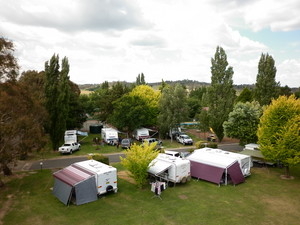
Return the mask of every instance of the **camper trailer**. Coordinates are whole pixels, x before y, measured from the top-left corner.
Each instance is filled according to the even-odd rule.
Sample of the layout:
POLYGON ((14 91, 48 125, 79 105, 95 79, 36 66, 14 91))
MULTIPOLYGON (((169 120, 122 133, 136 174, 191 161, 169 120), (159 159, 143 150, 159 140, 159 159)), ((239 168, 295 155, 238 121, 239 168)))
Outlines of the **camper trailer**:
POLYGON ((93 160, 88 160, 72 164, 74 165, 83 169, 83 170, 87 170, 94 174, 95 174, 97 189, 99 195, 109 192, 114 191, 116 194, 117 190, 117 169, 113 167, 97 161, 93 160))
POLYGON ((253 165, 251 158, 251 157, 246 155, 232 152, 225 151, 220 149, 206 148, 202 148, 194 151, 202 151, 206 153, 217 155, 222 155, 228 158, 231 158, 237 160, 240 166, 242 172, 245 177, 246 177, 252 174, 251 173, 250 170, 253 165))
POLYGON ((83 132, 76 130, 66 130, 64 136, 64 143, 66 144, 73 143, 77 143, 84 139, 84 138, 88 136, 88 133, 87 132, 83 132), (80 140, 78 140, 78 136, 83 136, 85 137, 80 140))
POLYGON ((111 145, 115 145, 115 144, 118 140, 118 131, 112 128, 102 128, 101 133, 102 140, 106 143, 111 145))
POLYGON ((97 196, 109 192, 117 192, 117 172, 116 168, 110 166, 93 160, 89 160, 76 163, 54 173, 53 172, 54 180, 53 194, 62 202, 66 205, 69 205, 71 201, 78 205, 84 204, 90 202, 98 200, 97 196))
POLYGON ((146 128, 138 128, 140 129, 136 129, 133 133, 133 136, 136 140, 141 141, 146 138, 149 138, 150 137, 149 132, 150 131, 146 128))
POLYGON ((178 183, 185 183, 190 180, 191 176, 190 169, 190 161, 188 160, 177 157, 172 156, 165 154, 161 153, 149 164, 148 173, 153 176, 164 180, 169 182, 178 183))

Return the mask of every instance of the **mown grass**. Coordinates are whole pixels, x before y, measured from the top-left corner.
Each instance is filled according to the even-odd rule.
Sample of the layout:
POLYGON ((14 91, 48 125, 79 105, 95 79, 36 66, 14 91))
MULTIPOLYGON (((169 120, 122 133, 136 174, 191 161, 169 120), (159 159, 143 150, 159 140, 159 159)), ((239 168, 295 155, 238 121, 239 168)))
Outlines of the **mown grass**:
MULTIPOLYGON (((82 148, 78 151, 72 153, 76 156, 87 155, 91 153, 98 153, 102 154, 111 153, 119 153, 125 150, 121 148, 121 144, 118 149, 116 146, 112 146, 105 144, 104 145, 98 144, 93 143, 93 139, 97 137, 101 140, 101 135, 99 134, 90 134, 85 138, 80 141, 81 147, 82 148)), ((51 150, 50 146, 48 146, 41 151, 30 155, 29 159, 31 160, 48 159, 63 156, 67 157, 70 155, 68 154, 61 155, 58 151, 55 151, 51 150)), ((182 147, 182 145, 178 143, 177 143, 176 139, 171 142, 170 138, 169 139, 163 140, 163 147, 166 148, 175 148, 182 147)), ((141 142, 135 141, 133 141, 137 144, 141 144, 141 142)))
MULTIPOLYGON (((2 213, 5 209, 5 215, 2 223, 6 225, 15 224, 71 224, 75 225, 102 224, 175 224, 244 224, 299 224, 300 210, 300 198, 299 194, 300 184, 300 166, 290 169, 295 180, 282 180, 280 176, 284 171, 278 168, 253 168, 251 176, 242 184, 235 186, 228 185, 219 187, 214 184, 202 181, 193 180, 186 184, 166 189, 161 195, 163 199, 154 198, 149 186, 143 189, 139 189, 134 185, 122 179, 118 179, 118 186, 119 190, 117 194, 105 195, 94 202, 79 206, 73 205, 65 206, 50 193, 53 186, 52 171, 46 170, 29 173, 19 174, 19 178, 14 178, 7 182, 5 188, 0 189, 0 207, 6 206, 6 209, 1 208, 2 213)), ((125 169, 119 164, 115 164, 119 171, 125 169)))

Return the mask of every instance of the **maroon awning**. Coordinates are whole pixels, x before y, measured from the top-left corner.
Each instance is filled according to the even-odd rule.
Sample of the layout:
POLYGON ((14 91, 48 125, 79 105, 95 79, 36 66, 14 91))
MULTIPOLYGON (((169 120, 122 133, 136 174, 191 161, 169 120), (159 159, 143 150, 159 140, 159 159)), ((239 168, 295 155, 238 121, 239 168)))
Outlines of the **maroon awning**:
POLYGON ((221 168, 205 164, 197 162, 191 161, 191 176, 196 178, 201 179, 212 182, 218 184, 222 183, 221 182, 222 176, 224 172, 224 168, 221 168))
POLYGON ((243 175, 238 162, 235 162, 234 164, 230 166, 227 170, 227 174, 229 174, 231 179, 233 183, 233 184, 237 184, 241 183, 245 181, 245 179, 243 175))
POLYGON ((78 183, 92 176, 92 173, 91 173, 80 168, 77 168, 71 165, 61 170, 54 173, 53 176, 62 181, 66 183, 71 186, 73 186, 78 183))

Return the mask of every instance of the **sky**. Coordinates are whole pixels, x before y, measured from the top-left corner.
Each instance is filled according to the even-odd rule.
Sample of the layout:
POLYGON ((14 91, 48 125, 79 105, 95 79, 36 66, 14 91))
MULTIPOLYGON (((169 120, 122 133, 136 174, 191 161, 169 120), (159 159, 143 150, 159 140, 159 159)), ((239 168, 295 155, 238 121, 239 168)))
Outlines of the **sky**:
POLYGON ((225 50, 229 66, 233 67, 234 74, 233 78, 234 84, 254 84, 256 80, 258 63, 262 53, 271 55, 275 61, 275 65, 277 69, 276 80, 283 86, 300 87, 300 0, 286 0, 282 1, 270 0, 148 0, 18 0, 11 1, 0 0, 0 35, 12 41, 15 45, 15 54, 22 71, 31 70, 44 71, 44 65, 54 54, 58 54, 61 59, 66 56, 70 65, 70 80, 78 84, 99 83, 106 81, 122 81, 135 82, 137 75, 143 73, 147 83, 163 81, 188 79, 203 82, 211 82, 211 59, 215 54, 217 46, 221 46, 225 50))

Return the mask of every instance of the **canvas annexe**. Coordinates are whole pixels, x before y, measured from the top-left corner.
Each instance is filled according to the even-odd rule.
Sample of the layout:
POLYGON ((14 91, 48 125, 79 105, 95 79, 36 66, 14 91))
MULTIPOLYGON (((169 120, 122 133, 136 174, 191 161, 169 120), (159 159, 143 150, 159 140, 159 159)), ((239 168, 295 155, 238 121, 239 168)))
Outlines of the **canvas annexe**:
POLYGON ((204 180, 215 183, 219 185, 224 183, 226 185, 231 181, 234 185, 239 184, 245 181, 245 179, 237 159, 229 158, 222 155, 217 155, 205 152, 201 149, 196 150, 190 155, 186 158, 191 161, 191 175, 192 177, 204 180))
POLYGON ((114 167, 92 160, 88 160, 76 163, 61 170, 54 173, 53 174, 55 181, 54 180, 53 194, 62 202, 67 206, 72 200, 77 205, 83 204, 97 200, 97 196, 112 191, 117 192, 117 171, 114 167))
POLYGON ((245 177, 250 176, 251 174, 251 167, 253 167, 251 156, 249 156, 242 154, 231 152, 225 151, 220 149, 208 148, 201 148, 203 149, 199 149, 199 151, 205 151, 205 153, 211 153, 209 154, 220 155, 229 158, 236 159, 238 162, 240 166, 242 172, 245 177))

